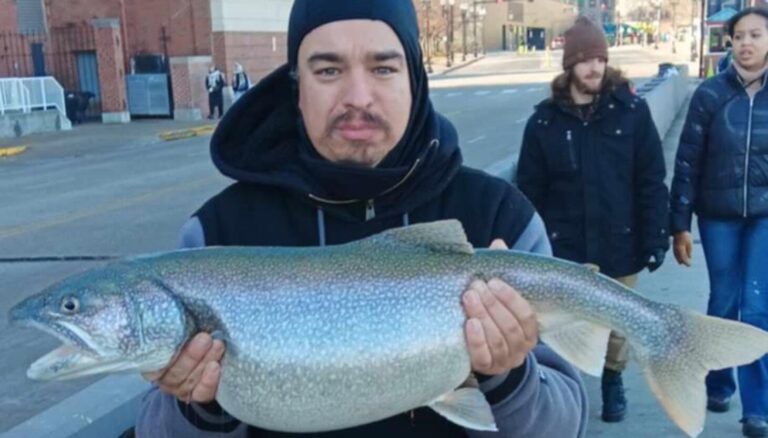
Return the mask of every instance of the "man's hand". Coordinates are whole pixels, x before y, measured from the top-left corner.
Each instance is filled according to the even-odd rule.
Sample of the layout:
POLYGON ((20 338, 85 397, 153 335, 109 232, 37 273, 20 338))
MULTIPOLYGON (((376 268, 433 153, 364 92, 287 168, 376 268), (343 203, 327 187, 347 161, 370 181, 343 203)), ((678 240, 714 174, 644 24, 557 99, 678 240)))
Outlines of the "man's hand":
POLYGON ((687 231, 675 233, 673 246, 675 257, 679 264, 691 267, 693 247, 693 241, 691 233, 687 231))
MULTIPOLYGON (((463 297, 464 308, 468 318, 465 328, 465 333, 473 370, 484 375, 495 375, 502 374, 523 365, 528 354, 538 343, 538 324, 532 308, 528 302, 510 286, 497 278, 488 282, 474 281, 463 297)), ((507 249, 503 242, 497 240, 490 247, 496 249, 507 249)))
POLYGON ((220 377, 220 361, 223 356, 225 349, 223 342, 219 340, 213 340, 209 333, 199 333, 192 340, 188 342, 170 365, 163 370, 153 373, 147 373, 143 375, 145 379, 155 382, 161 390, 186 402, 208 403, 214 400, 220 377))

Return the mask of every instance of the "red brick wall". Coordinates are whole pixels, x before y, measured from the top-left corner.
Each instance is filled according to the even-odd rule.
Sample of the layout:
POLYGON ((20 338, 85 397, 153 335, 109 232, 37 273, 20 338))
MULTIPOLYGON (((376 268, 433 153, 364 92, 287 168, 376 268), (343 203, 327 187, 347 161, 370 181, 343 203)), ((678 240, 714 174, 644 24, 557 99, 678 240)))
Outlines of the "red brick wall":
MULTIPOLYGON (((210 0, 45 0, 49 26, 53 27, 64 26, 71 23, 88 23, 95 18, 116 18, 120 19, 125 47, 125 55, 129 57, 135 54, 164 54, 164 42, 162 36, 162 28, 166 27, 166 42, 169 56, 211 55, 211 19, 210 0)), ((17 0, 0 0, 4 2, 17 0)))
POLYGON ((133 54, 143 53, 160 54, 164 53, 164 46, 162 36, 162 27, 166 27, 166 41, 169 57, 211 55, 211 19, 210 0, 124 0, 125 4, 127 28, 130 51, 133 54))
POLYGON ((119 26, 112 27, 102 24, 96 26, 95 33, 96 46, 98 61, 98 68, 101 96, 102 111, 106 113, 127 111, 127 99, 125 85, 125 76, 122 44, 119 26))
POLYGON ((0 0, 0 33, 7 32, 17 32, 17 19, 16 6, 17 0, 0 0))
POLYGON ((203 117, 208 116, 208 96, 205 87, 205 78, 208 72, 208 67, 211 62, 211 57, 179 57, 171 59, 171 70, 174 105, 175 109, 186 109, 199 108, 203 117))
POLYGON ((234 62, 242 64, 251 81, 255 83, 267 75, 276 68, 287 62, 287 33, 253 32, 215 32, 213 36, 214 46, 214 59, 217 65, 225 73, 230 84, 234 73, 234 62), (273 37, 276 38, 274 45, 277 51, 273 51, 273 37))

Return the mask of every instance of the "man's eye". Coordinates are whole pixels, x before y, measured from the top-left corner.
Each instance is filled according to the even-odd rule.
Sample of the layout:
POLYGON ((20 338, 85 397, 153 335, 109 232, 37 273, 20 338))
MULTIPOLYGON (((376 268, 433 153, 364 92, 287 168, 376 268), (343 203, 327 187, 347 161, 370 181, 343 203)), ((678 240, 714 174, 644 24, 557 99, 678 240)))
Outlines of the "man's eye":
POLYGON ((392 67, 385 67, 381 66, 383 67, 376 67, 374 70, 375 73, 379 75, 386 75, 393 74, 397 72, 397 69, 396 69, 392 67))
POLYGON ((315 71, 315 74, 321 76, 326 77, 330 77, 337 76, 340 72, 341 71, 337 68, 326 68, 315 71))

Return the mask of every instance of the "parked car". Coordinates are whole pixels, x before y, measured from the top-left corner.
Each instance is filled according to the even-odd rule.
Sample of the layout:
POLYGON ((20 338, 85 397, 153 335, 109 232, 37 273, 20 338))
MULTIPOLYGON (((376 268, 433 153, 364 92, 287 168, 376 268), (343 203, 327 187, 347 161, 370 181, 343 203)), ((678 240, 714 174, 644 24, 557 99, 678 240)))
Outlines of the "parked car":
POLYGON ((564 45, 565 41, 564 37, 563 36, 559 36, 553 38, 550 45, 552 50, 562 49, 564 45))

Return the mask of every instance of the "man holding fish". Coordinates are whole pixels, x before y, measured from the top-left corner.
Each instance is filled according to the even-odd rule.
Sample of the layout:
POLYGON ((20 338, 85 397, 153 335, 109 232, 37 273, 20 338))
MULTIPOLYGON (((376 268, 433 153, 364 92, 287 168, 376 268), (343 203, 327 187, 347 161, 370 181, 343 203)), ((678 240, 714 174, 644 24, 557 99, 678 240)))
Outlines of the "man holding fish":
MULTIPOLYGON (((218 169, 238 182, 208 202, 184 227, 183 244, 187 247, 230 245, 279 246, 322 246, 353 241, 390 228, 448 218, 459 218, 475 247, 497 247, 551 254, 543 224, 525 198, 504 182, 463 166, 454 126, 432 109, 420 51, 416 18, 411 1, 296 1, 289 26, 289 65, 277 70, 227 115, 213 138, 212 154, 218 169)), ((534 348, 538 340, 537 325, 530 305, 509 286, 498 280, 474 282, 462 299, 467 314, 466 337, 472 363, 487 401, 492 405, 498 428, 509 436, 532 437, 572 437, 584 435, 587 412, 583 385, 572 368, 545 347, 534 348)), ((218 360, 225 354, 224 343, 205 334, 196 336, 168 369, 147 376, 159 386, 145 398, 137 429, 140 436, 188 436, 210 432, 231 432, 230 436, 287 436, 247 426, 232 418, 214 402, 220 371, 218 360)), ((466 436, 467 431, 427 409, 419 409, 364 426, 330 433, 326 436, 466 436)))

